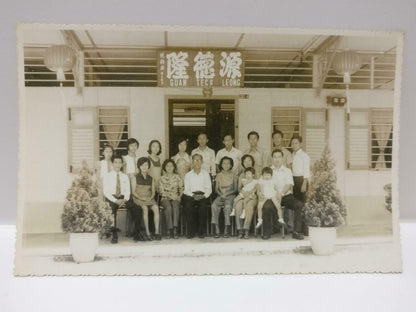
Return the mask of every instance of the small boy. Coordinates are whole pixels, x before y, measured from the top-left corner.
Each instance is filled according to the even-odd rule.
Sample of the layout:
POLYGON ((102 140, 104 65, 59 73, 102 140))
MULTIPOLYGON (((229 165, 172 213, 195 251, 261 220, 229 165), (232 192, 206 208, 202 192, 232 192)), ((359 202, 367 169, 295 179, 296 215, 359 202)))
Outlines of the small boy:
POLYGON ((281 199, 277 187, 275 183, 272 179, 273 171, 270 167, 266 167, 262 169, 262 176, 259 180, 257 187, 257 193, 259 198, 258 207, 258 220, 256 228, 260 228, 263 222, 262 216, 262 212, 263 206, 267 200, 271 200, 275 206, 279 217, 278 222, 284 225, 284 221, 282 217, 282 209, 280 203, 281 199))

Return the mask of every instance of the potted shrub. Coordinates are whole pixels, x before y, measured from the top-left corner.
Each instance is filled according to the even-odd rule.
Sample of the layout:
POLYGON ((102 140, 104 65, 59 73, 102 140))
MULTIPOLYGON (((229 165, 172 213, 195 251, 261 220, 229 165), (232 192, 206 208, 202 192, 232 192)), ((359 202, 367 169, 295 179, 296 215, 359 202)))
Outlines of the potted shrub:
POLYGON ((312 177, 304 212, 305 221, 309 228, 309 237, 311 244, 314 253, 320 255, 327 255, 333 252, 336 239, 336 227, 343 224, 346 216, 346 208, 339 191, 336 186, 336 180, 335 163, 332 159, 330 150, 327 145, 323 152, 320 160, 316 161, 313 168, 312 177))
POLYGON ((70 233, 70 248, 74 261, 78 263, 83 262, 90 262, 94 260, 97 247, 98 247, 98 233, 108 231, 112 224, 112 214, 111 209, 108 203, 104 201, 100 186, 98 181, 94 180, 93 173, 84 162, 79 174, 74 180, 67 192, 62 218, 62 227, 64 232, 70 233))

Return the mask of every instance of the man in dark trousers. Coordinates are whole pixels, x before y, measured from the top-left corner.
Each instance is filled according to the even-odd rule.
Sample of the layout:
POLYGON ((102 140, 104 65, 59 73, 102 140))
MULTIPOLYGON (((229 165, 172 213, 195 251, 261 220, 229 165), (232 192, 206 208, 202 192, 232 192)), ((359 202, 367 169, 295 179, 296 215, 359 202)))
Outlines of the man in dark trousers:
MULTIPOLYGON (((302 215, 301 215, 303 204, 293 196, 292 190, 294 184, 291 170, 283 165, 283 150, 277 149, 272 151, 272 161, 273 179, 275 182, 281 195, 281 205, 288 209, 294 210, 294 231, 291 236, 296 239, 303 239, 302 228, 302 215)), ((275 215, 276 208, 271 200, 267 200, 263 207, 263 239, 269 239, 272 233, 273 222, 277 222, 275 215)))
POLYGON ((192 163, 193 169, 185 175, 184 186, 183 203, 186 216, 187 230, 188 228, 187 238, 193 238, 197 231, 200 238, 204 238, 206 234, 207 216, 207 211, 209 207, 209 197, 212 192, 212 188, 211 179, 209 173, 202 169, 203 157, 199 154, 194 154, 192 157, 192 163))
POLYGON ((140 229, 142 228, 141 224, 143 223, 142 216, 142 212, 139 206, 135 205, 133 201, 129 200, 131 195, 130 182, 128 176, 121 171, 123 164, 123 160, 121 156, 115 155, 112 160, 113 164, 113 170, 103 176, 103 192, 106 199, 109 203, 114 216, 114 226, 112 230, 112 238, 111 243, 118 243, 117 213, 119 208, 125 208, 129 209, 134 220, 135 228, 134 240, 143 240, 140 236, 140 229))

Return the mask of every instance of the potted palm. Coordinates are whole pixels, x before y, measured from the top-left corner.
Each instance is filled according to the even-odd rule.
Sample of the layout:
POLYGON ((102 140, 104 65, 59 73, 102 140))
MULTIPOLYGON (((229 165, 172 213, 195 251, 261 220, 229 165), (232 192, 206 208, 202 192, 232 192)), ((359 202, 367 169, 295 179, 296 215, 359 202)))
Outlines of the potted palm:
POLYGON ((74 180, 67 192, 62 218, 62 228, 64 232, 70 233, 70 248, 74 261, 78 263, 85 262, 90 262, 94 260, 97 247, 98 247, 98 233, 108 231, 112 224, 112 213, 109 204, 104 201, 99 183, 99 181, 94 180, 93 173, 87 166, 85 162, 79 174, 74 180))
POLYGON ((309 228, 309 237, 311 244, 314 253, 320 255, 327 255, 333 252, 336 239, 336 227, 344 223, 346 215, 346 209, 345 204, 336 185, 336 180, 335 163, 331 157, 330 149, 327 145, 323 152, 320 160, 316 161, 313 168, 313 172, 304 212, 305 221, 309 228))

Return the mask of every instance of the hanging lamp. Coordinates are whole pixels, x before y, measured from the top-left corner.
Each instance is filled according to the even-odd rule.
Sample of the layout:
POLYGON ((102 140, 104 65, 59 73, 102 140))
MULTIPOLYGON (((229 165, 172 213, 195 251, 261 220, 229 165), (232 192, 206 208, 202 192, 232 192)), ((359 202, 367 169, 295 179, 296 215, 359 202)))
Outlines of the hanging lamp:
POLYGON ((53 45, 46 50, 44 56, 44 63, 46 67, 52 71, 56 72, 57 78, 61 86, 65 80, 65 72, 72 70, 76 62, 76 55, 74 50, 70 47, 66 45, 53 45))
POLYGON ((349 85, 351 82, 351 76, 358 71, 361 67, 361 62, 360 57, 358 53, 354 51, 347 50, 336 54, 333 61, 332 66, 335 72, 340 75, 343 75, 343 81, 346 87, 347 107, 347 114, 351 113, 350 112, 350 104, 349 89, 349 85))

